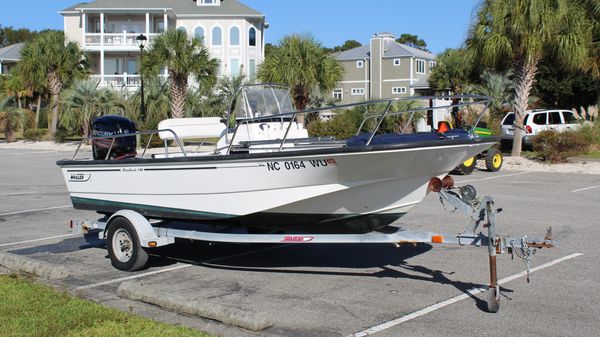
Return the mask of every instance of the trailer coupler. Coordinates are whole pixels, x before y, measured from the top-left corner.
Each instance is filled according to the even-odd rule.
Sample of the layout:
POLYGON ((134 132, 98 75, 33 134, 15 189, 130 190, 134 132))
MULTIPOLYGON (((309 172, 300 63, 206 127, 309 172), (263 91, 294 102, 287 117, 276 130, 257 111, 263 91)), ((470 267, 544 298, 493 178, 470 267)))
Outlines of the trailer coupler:
POLYGON ((470 221, 466 228, 457 236, 458 244, 463 245, 487 245, 489 258, 490 272, 490 281, 488 295, 488 311, 495 312, 499 311, 500 290, 497 277, 496 256, 507 252, 514 259, 515 255, 525 262, 527 273, 527 282, 529 283, 529 277, 530 265, 538 249, 555 247, 556 245, 552 238, 552 229, 548 229, 545 236, 540 238, 525 236, 520 237, 500 236, 496 234, 496 214, 501 212, 502 208, 496 208, 493 198, 488 195, 479 200, 475 187, 468 185, 455 188, 453 178, 447 176, 442 180, 438 178, 432 178, 429 184, 429 189, 434 192, 438 192, 440 201, 446 210, 453 212, 460 212, 468 216, 470 221), (487 235, 477 231, 480 226, 487 229, 487 235))

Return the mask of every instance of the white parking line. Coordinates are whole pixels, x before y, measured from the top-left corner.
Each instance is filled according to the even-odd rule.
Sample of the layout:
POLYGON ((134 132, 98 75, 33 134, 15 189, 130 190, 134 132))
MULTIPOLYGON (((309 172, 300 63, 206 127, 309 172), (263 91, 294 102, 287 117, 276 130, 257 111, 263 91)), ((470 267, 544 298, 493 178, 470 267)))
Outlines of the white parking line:
POLYGON ((600 185, 595 185, 597 186, 592 186, 584 188, 573 190, 570 192, 575 193, 576 193, 584 191, 593 189, 598 188, 600 188, 600 185))
POLYGON ((60 206, 44 208, 27 210, 12 212, 4 213, 0 214, 0 216, 16 215, 19 214, 30 213, 42 211, 58 209, 73 207, 70 205, 66 205, 64 206, 60 206))
POLYGON ((72 233, 71 234, 67 234, 42 238, 29 240, 22 241, 9 243, 0 244, 0 247, 15 245, 17 245, 27 243, 43 241, 55 239, 60 238, 68 237, 78 235, 80 234, 72 233))
POLYGON ((489 180, 501 178, 517 176, 527 174, 531 172, 520 172, 518 173, 510 174, 494 176, 490 177, 477 179, 473 179, 461 181, 455 181, 458 183, 463 183, 479 181, 489 180))
MULTIPOLYGON (((353 337, 366 336, 374 334, 406 322, 425 315, 442 308, 481 293, 487 291, 488 287, 486 286, 482 286, 470 289, 465 293, 422 309, 401 317, 395 319, 349 335, 349 337, 353 337)), ((547 268, 564 261, 584 255, 581 253, 574 253, 530 269, 530 273, 532 273, 547 268)), ((501 285, 519 278, 525 277, 528 273, 524 271, 497 281, 501 285)))
MULTIPOLYGON (((180 265, 163 269, 139 274, 126 277, 123 277, 109 280, 78 287, 73 290, 83 290, 97 287, 101 286, 120 282, 139 278, 147 276, 154 275, 162 273, 194 266, 194 264, 184 264, 180 265)), ((202 261, 199 263, 209 263, 240 257, 262 252, 288 247, 295 244, 290 245, 283 245, 261 249, 229 256, 222 257, 211 259, 206 261, 202 261)))

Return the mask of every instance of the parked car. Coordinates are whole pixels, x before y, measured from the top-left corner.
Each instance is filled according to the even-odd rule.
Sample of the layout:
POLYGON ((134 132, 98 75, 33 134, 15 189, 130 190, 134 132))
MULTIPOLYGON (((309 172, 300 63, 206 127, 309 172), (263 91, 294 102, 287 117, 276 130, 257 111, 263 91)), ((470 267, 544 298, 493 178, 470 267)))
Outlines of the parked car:
MULTIPOLYGON (((552 129, 558 131, 564 131, 578 128, 581 124, 578 118, 572 111, 566 110, 552 110, 540 109, 527 111, 523 123, 524 127, 523 146, 527 148, 532 148, 532 138, 540 132, 544 130, 548 130, 552 129)), ((503 145, 507 143, 512 143, 514 135, 515 123, 515 116, 514 112, 510 112, 502 119, 501 132, 501 137, 503 145)))

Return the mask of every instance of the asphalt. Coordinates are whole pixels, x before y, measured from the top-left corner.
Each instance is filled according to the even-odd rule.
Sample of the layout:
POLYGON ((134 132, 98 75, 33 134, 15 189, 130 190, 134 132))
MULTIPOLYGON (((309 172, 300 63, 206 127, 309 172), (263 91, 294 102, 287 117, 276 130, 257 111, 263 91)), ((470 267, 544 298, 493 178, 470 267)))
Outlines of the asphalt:
MULTIPOLYGON (((503 284, 500 313, 492 314, 485 311, 485 295, 481 293, 431 311, 431 306, 463 294, 469 289, 488 284, 487 250, 482 248, 421 245, 395 247, 391 245, 262 245, 216 244, 185 241, 153 251, 148 269, 133 273, 119 271, 111 267, 103 241, 70 234, 67 224, 70 219, 95 219, 96 213, 72 210, 56 160, 69 157, 70 153, 34 150, 0 150, 0 250, 37 260, 64 266, 72 277, 62 280, 44 281, 100 303, 126 311, 132 311, 163 322, 185 325, 223 336, 346 336, 391 321, 374 336, 596 336, 600 330, 600 281, 599 248, 600 232, 600 175, 521 172, 502 170, 496 173, 476 171, 471 176, 455 177, 458 183, 465 181, 477 187, 480 195, 492 195, 503 210, 497 217, 499 234, 542 234, 550 225, 561 247, 538 252, 531 266, 539 266, 576 253, 583 254, 532 273, 529 285, 523 276, 503 284), (181 314, 152 305, 119 297, 117 290, 124 281, 139 281, 149 286, 198 303, 205 302, 245 309, 268 317, 274 325, 258 333, 207 319, 181 314), (405 317, 414 312, 425 313, 411 320, 405 317)), ((468 223, 465 217, 445 211, 433 193, 395 225, 412 229, 458 233, 468 223)), ((521 273, 525 268, 521 259, 498 256, 499 279, 521 273)))

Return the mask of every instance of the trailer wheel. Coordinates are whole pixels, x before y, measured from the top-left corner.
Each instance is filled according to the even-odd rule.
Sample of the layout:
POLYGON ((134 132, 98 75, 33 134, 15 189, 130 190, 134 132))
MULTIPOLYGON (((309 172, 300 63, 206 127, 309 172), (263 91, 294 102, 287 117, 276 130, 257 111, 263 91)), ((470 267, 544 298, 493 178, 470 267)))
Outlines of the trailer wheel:
POLYGON ((503 162, 503 158, 502 153, 497 149, 493 148, 489 150, 488 151, 486 155, 485 164, 488 171, 495 172, 499 171, 502 166, 503 162))
POLYGON ((135 228, 125 217, 117 217, 110 225, 107 237, 107 246, 112 265, 119 270, 128 271, 134 271, 142 269, 146 264, 148 260, 148 254, 140 244, 135 228))
POLYGON ((499 287, 490 287, 487 292, 487 306, 488 312, 492 313, 496 313, 499 311, 500 305, 499 287))
POLYGON ((453 172, 462 175, 470 175, 473 171, 476 165, 477 161, 477 157, 473 157, 466 160, 453 170, 453 172))

